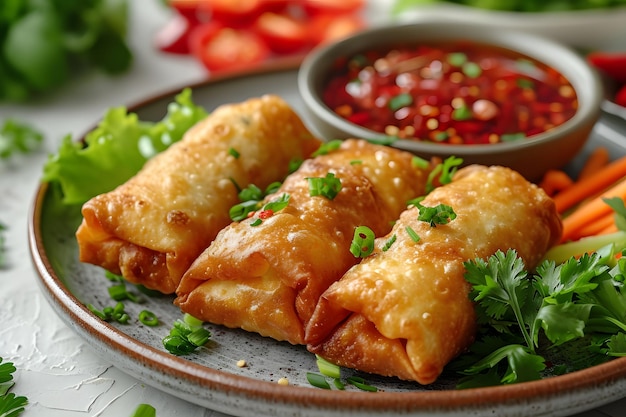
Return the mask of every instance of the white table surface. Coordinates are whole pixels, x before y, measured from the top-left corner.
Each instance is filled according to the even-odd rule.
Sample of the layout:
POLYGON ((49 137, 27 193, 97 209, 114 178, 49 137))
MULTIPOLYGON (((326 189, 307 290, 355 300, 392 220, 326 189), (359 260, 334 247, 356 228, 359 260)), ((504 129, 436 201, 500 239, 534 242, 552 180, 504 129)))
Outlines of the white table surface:
MULTIPOLYGON (((23 416, 56 417, 117 417, 130 416, 139 403, 148 403, 155 407, 159 416, 225 416, 220 413, 205 409, 163 393, 125 374, 99 356, 57 317, 40 292, 37 274, 32 265, 27 242, 27 217, 41 174, 42 166, 49 153, 55 152, 63 136, 70 134, 77 138, 91 128, 108 107, 133 104, 148 96, 202 80, 207 76, 203 68, 192 59, 161 54, 153 46, 153 36, 167 21, 171 13, 154 0, 135 0, 131 2, 130 43, 136 57, 131 71, 122 76, 111 78, 95 74, 79 78, 43 100, 25 105, 0 104, 0 121, 10 117, 28 121, 44 132, 46 137, 43 149, 37 153, 0 163, 0 221, 9 227, 4 236, 9 266, 0 272, 0 356, 16 365, 14 393, 28 397, 29 403, 23 416)), ((626 399, 581 414, 577 417, 626 417, 626 399)), ((385 4, 376 2, 368 11, 370 17, 382 18, 385 4)))

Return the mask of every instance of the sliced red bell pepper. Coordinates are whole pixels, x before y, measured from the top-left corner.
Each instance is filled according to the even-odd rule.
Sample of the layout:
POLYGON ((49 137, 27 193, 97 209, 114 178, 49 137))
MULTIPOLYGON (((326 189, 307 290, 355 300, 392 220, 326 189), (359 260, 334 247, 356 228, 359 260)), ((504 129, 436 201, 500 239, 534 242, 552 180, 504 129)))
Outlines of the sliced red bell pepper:
POLYGON ((596 51, 588 54, 587 57, 588 62, 619 83, 626 83, 626 52, 606 52, 596 51))

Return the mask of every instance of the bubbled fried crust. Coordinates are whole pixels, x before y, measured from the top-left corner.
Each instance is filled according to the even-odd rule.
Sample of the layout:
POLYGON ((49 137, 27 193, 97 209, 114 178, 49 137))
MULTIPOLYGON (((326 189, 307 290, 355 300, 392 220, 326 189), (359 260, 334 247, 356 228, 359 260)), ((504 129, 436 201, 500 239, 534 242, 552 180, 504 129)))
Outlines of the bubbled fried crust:
POLYGON ((84 219, 77 232, 81 261, 96 264, 112 271, 122 271, 128 280, 167 293, 172 293, 189 265, 209 244, 223 227, 230 223, 229 208, 238 202, 237 187, 245 187, 252 183, 262 188, 275 181, 282 181, 289 171, 289 164, 292 160, 308 158, 321 142, 309 132, 297 115, 283 99, 270 95, 235 104, 223 105, 188 131, 183 139, 148 161, 138 174, 111 192, 97 196, 85 203, 82 209, 84 219), (232 150, 238 151, 239 156, 234 156, 232 150))
POLYGON ((239 223, 233 223, 220 232, 213 243, 199 257, 184 276, 178 289, 176 302, 182 310, 206 321, 237 327, 296 344, 304 344, 304 328, 312 315, 321 293, 359 260, 349 251, 355 227, 366 225, 378 235, 386 234, 408 200, 424 193, 428 171, 412 166, 412 155, 405 152, 370 144, 365 141, 350 140, 343 143, 339 149, 307 161, 294 173, 290 175, 275 194, 266 198, 265 202, 272 201, 286 193, 290 196, 289 205, 253 227, 258 215, 239 223), (307 178, 323 178, 331 172, 341 183, 341 191, 332 199, 322 196, 311 196, 307 178))
POLYGON ((515 249, 529 268, 535 267, 545 253, 560 237, 561 223, 552 201, 542 190, 525 180, 520 174, 507 168, 474 166, 460 170, 452 183, 435 189, 421 203, 426 206, 450 205, 458 217, 447 224, 434 227, 418 219, 418 209, 414 207, 404 211, 388 236, 377 239, 377 252, 353 267, 323 294, 306 330, 305 338, 311 351, 337 364, 370 372, 392 375, 426 384, 433 383, 446 364, 470 345, 473 340, 476 325, 473 305, 468 296, 470 285, 464 278, 464 262, 477 258, 486 258, 499 250, 515 249), (380 250, 393 234, 397 241, 386 251, 380 250), (405 230, 411 227, 421 239, 416 243, 405 230), (398 342, 406 347, 403 355, 397 355, 398 342), (392 355, 396 357, 395 365, 386 365, 392 355))

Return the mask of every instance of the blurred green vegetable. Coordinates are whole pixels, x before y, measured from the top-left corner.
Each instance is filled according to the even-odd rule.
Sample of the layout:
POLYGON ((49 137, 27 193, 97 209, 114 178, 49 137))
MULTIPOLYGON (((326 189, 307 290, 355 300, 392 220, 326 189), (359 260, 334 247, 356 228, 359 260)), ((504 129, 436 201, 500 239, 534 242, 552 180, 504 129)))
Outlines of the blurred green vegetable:
POLYGON ((127 29, 127 0, 0 0, 0 101, 24 101, 36 95, 50 91, 68 81, 73 72, 96 67, 108 74, 118 74, 131 66, 132 54, 125 41, 127 29))
POLYGON ((417 6, 440 3, 444 2, 464 5, 478 8, 495 10, 525 12, 545 12, 607 8, 621 6, 626 6, 626 0, 395 0, 393 8, 393 14, 398 14, 417 6))
POLYGON ((18 152, 23 153, 28 153, 34 150, 40 146, 43 140, 43 134, 32 126, 14 119, 6 119, 0 127, 0 160, 7 159, 18 152))

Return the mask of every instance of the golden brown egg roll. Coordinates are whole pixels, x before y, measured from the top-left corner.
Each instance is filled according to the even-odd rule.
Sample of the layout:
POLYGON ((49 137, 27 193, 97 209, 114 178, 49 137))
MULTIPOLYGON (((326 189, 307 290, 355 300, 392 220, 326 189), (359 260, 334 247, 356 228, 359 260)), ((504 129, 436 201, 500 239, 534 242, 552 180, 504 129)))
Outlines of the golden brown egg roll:
POLYGON ((485 258, 500 250, 515 249, 530 269, 536 266, 548 249, 559 240, 562 226, 553 202, 542 190, 511 169, 500 167, 469 166, 458 171, 451 183, 436 188, 420 203, 428 208, 442 204, 452 207, 457 217, 447 223, 433 226, 427 222, 418 220, 419 210, 415 205, 404 211, 390 233, 376 240, 374 253, 352 268, 323 294, 306 329, 306 339, 309 350, 338 365, 372 373, 428 384, 436 380, 448 362, 467 348, 473 341, 476 325, 474 306, 468 296, 471 286, 464 278, 464 261, 485 258), (397 240, 385 251, 381 250, 393 236, 397 240), (409 236, 410 229, 415 231, 419 239, 409 236))
POLYGON ((304 329, 315 308, 319 297, 331 283, 340 278, 358 259, 349 251, 356 227, 365 225, 381 236, 391 230, 392 222, 407 206, 407 201, 423 194, 429 170, 413 166, 413 155, 393 148, 371 144, 362 140, 346 140, 339 149, 307 161, 294 173, 289 176, 275 194, 266 197, 265 203, 275 201, 280 195, 289 195, 289 204, 257 225, 261 212, 243 221, 227 226, 186 272, 177 291, 176 303, 185 312, 205 321, 234 328, 240 328, 294 344, 304 344, 304 329), (310 194, 308 178, 324 178, 330 172, 341 181, 341 189, 334 199, 310 194))
POLYGON ((79 246, 79 259, 83 262, 91 263, 123 276, 129 281, 165 293, 173 293, 183 274, 195 259, 210 243, 221 229, 230 223, 229 208, 238 202, 238 187, 244 188, 253 183, 262 189, 276 181, 282 181, 289 172, 289 165, 292 160, 306 160, 322 143, 310 133, 298 116, 283 99, 272 94, 235 104, 222 105, 188 131, 181 140, 148 161, 138 174, 112 191, 95 197, 82 206, 83 221, 76 234, 79 246))

